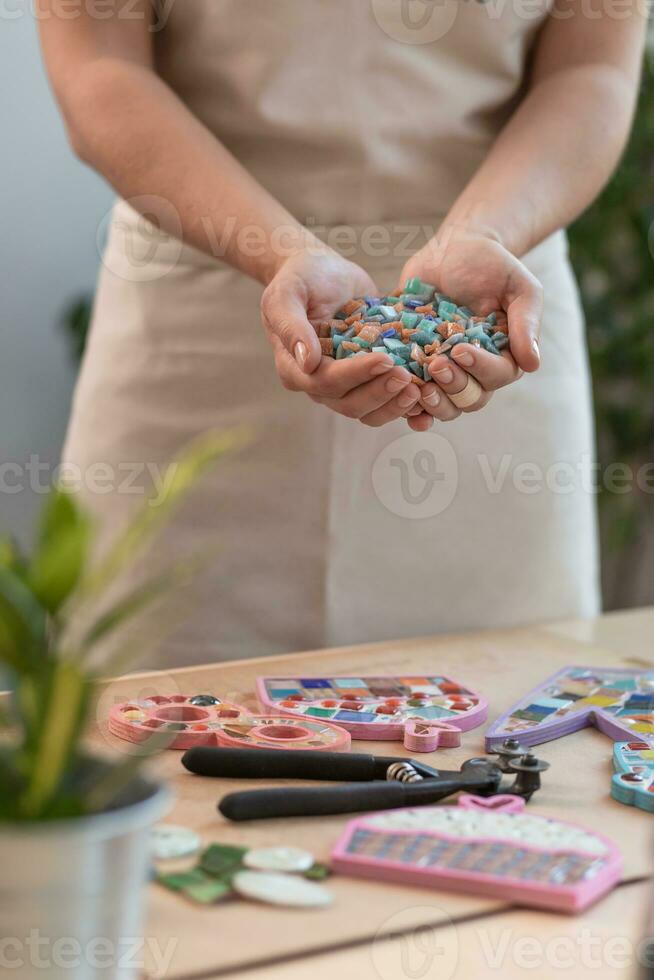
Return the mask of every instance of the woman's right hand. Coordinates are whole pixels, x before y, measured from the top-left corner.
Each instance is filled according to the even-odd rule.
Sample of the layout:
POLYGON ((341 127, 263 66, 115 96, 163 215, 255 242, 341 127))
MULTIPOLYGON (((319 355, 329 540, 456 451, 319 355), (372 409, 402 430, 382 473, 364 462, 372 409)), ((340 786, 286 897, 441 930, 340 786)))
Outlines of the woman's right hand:
POLYGON ((314 324, 332 317, 341 306, 353 297, 376 293, 376 287, 365 271, 318 242, 314 247, 297 252, 285 260, 264 291, 261 303, 262 319, 274 352, 276 369, 282 383, 288 390, 304 392, 315 401, 338 413, 371 426, 378 426, 410 414, 418 404, 419 390, 406 369, 394 365, 390 357, 382 353, 337 360, 323 355, 314 324))

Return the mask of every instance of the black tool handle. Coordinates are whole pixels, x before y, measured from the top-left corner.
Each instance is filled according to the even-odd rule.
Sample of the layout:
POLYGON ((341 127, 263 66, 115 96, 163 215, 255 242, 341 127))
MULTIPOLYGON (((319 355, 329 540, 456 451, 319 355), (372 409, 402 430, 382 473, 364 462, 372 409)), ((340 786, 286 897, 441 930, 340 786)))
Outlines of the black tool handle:
POLYGON ((398 759, 377 757, 367 754, 327 752, 307 750, 262 749, 228 748, 200 746, 187 750, 182 757, 182 764, 193 773, 206 776, 263 779, 288 778, 345 781, 366 781, 385 778, 387 766, 398 759))
POLYGON ((411 783, 391 781, 376 781, 372 783, 357 783, 331 788, 278 788, 238 792, 226 795, 217 806, 221 814, 231 820, 240 821, 278 817, 324 815, 388 809, 434 803, 462 789, 483 794, 496 791, 498 783, 497 775, 485 772, 474 775, 462 772, 443 777, 411 783))

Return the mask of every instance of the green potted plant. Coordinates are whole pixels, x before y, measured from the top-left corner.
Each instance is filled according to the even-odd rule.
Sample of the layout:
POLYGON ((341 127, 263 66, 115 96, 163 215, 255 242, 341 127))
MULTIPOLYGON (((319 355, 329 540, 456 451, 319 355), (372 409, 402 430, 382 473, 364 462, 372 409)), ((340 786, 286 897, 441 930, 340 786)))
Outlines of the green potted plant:
MULTIPOLYGON (((86 750, 85 733, 101 680, 123 665, 120 644, 109 662, 97 664, 99 646, 150 604, 192 573, 198 560, 184 560, 121 598, 102 604, 112 583, 169 519, 171 512, 204 471, 235 442, 235 436, 209 434, 196 441, 170 468, 160 493, 146 502, 101 559, 93 560, 94 524, 73 494, 61 487, 53 488, 44 508, 38 538, 31 557, 24 556, 9 538, 0 541, 0 665, 10 677, 10 691, 0 699, 0 848, 3 958, 15 978, 32 978, 47 967, 47 977, 86 980, 102 975, 124 978, 136 977, 135 960, 125 942, 139 936, 143 886, 148 870, 147 831, 169 806, 168 791, 139 774, 144 753, 130 753, 119 761, 102 759, 86 750)), ((150 741, 150 748, 162 747, 160 734, 150 741)))

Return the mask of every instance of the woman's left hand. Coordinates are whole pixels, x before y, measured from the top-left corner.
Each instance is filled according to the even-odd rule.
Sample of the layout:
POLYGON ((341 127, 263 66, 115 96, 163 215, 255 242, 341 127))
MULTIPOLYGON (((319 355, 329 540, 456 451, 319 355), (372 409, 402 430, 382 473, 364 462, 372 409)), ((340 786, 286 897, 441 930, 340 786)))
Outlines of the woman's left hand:
POLYGON ((463 391, 471 376, 481 387, 478 400, 462 410, 466 412, 478 411, 487 404, 495 390, 516 381, 523 373, 536 371, 540 363, 538 342, 543 300, 542 286, 523 264, 496 240, 481 235, 441 229, 438 236, 409 260, 403 269, 401 282, 415 276, 436 286, 439 291, 474 310, 475 314, 485 315, 502 309, 507 315, 510 346, 498 356, 469 344, 456 345, 450 359, 436 355, 430 361, 430 372, 434 380, 420 389, 420 405, 422 412, 409 418, 410 427, 420 432, 430 428, 433 420, 450 421, 462 414, 449 396, 463 391))

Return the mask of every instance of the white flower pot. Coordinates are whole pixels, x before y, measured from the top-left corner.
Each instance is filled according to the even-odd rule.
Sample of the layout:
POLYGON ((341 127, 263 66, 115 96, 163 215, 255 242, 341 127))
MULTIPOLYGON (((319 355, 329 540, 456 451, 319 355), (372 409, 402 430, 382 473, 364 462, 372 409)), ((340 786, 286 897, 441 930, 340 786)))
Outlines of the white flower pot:
POLYGON ((142 923, 144 886, 149 874, 148 831, 171 805, 168 791, 145 780, 136 778, 124 795, 125 805, 93 816, 26 824, 0 824, 0 974, 16 980, 34 980, 40 976, 53 980, 133 980, 142 973, 144 950, 142 923))

